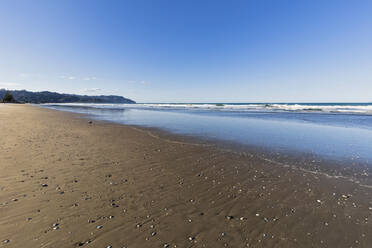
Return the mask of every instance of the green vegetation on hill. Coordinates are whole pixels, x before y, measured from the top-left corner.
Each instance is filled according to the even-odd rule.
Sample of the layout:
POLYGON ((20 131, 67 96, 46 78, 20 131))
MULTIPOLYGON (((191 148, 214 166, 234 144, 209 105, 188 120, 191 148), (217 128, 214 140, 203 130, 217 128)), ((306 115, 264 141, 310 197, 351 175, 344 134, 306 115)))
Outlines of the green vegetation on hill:
POLYGON ((4 89, 0 89, 0 99, 3 99, 7 93, 12 96, 13 102, 30 103, 34 103, 38 104, 41 103, 136 103, 133 100, 119 96, 112 95, 106 96, 103 95, 99 96, 75 95, 76 94, 62 94, 54 92, 45 91, 41 92, 32 92, 24 90, 16 90, 8 91, 4 89))
POLYGON ((2 97, 1 101, 1 102, 6 103, 14 103, 16 102, 12 94, 8 91, 7 90, 1 98, 0 96, 1 99, 2 97))

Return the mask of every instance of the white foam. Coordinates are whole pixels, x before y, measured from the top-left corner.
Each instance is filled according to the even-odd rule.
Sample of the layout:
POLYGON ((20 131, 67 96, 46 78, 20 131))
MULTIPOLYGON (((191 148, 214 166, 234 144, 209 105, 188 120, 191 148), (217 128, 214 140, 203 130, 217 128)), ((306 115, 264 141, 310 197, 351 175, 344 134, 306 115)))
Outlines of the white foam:
POLYGON ((355 105, 320 105, 316 104, 312 105, 306 104, 212 104, 208 103, 204 104, 193 104, 189 103, 177 104, 168 103, 150 104, 146 103, 142 104, 97 104, 75 103, 61 103, 59 104, 45 104, 48 105, 54 105, 79 107, 106 108, 113 108, 117 109, 124 108, 158 109, 166 109, 203 110, 228 111, 255 111, 278 112, 276 111, 285 112, 314 112, 337 113, 351 113, 372 115, 372 104, 355 105))

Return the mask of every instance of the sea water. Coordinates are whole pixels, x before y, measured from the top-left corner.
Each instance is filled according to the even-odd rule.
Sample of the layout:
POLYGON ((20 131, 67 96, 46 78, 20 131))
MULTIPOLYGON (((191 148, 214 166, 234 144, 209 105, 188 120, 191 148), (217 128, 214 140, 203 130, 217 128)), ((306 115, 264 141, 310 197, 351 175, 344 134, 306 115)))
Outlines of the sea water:
POLYGON ((281 103, 209 103, 175 104, 164 103, 162 104, 44 104, 43 107, 78 113, 88 114, 91 118, 125 124, 159 128, 173 133, 231 142, 238 144, 254 146, 270 149, 274 151, 291 151, 324 156, 334 159, 347 159, 370 164, 372 160, 372 104, 364 103, 293 103, 289 104, 281 103))

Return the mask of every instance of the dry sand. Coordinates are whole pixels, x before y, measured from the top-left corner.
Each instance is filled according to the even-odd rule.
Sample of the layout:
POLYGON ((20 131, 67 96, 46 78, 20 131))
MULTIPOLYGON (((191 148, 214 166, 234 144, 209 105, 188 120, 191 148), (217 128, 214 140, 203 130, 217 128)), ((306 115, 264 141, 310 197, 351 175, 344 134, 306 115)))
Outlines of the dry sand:
POLYGON ((153 130, 93 121, 92 123, 78 115, 39 108, 26 105, 0 105, 0 247, 114 247, 182 247, 372 247, 372 190, 341 178, 333 178, 271 163, 253 154, 241 154, 219 150, 215 147, 179 142, 183 139, 165 138, 153 130))

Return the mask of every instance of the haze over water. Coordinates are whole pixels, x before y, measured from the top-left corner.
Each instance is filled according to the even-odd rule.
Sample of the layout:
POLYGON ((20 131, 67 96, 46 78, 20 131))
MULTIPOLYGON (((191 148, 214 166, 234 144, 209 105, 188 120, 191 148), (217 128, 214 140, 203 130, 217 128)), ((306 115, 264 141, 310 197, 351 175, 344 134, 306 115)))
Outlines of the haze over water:
POLYGON ((300 104, 244 104, 239 104, 109 104, 50 104, 42 106, 60 110, 86 114, 97 120, 103 120, 130 125, 159 128, 174 133, 200 137, 271 149, 273 151, 285 151, 302 152, 315 155, 319 155, 327 158, 343 160, 352 160, 369 164, 372 159, 372 113, 372 104, 364 103, 326 104, 322 103, 300 104))

